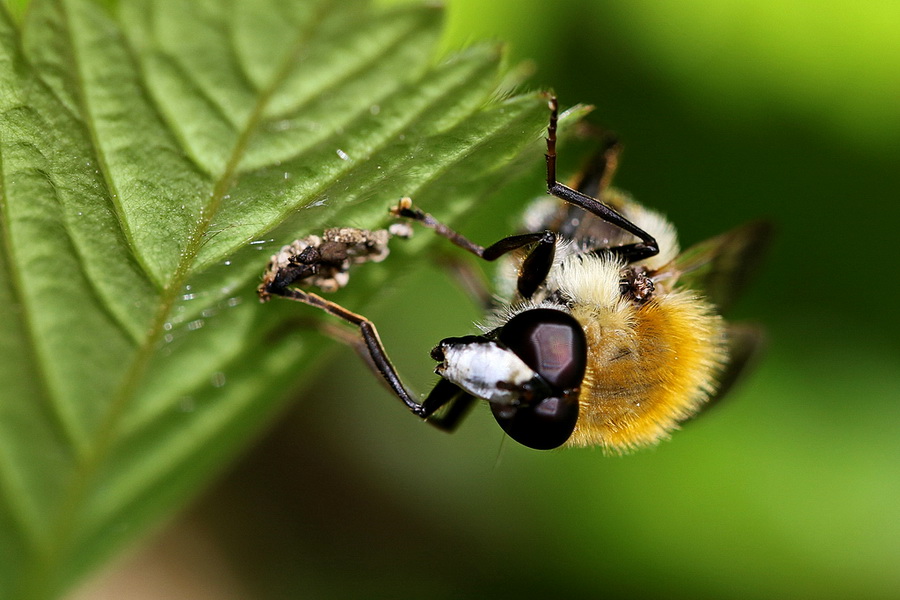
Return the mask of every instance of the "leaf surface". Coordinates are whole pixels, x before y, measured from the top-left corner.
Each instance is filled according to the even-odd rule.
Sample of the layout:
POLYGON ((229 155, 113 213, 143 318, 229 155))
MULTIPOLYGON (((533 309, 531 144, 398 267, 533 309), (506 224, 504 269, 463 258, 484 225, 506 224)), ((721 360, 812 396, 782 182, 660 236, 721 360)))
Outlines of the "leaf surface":
MULTIPOLYGON (((507 97, 500 92, 500 55, 495 48, 475 47, 437 63, 431 55, 442 17, 436 8, 415 6, 384 10, 357 0, 125 0, 112 15, 88 0, 34 0, 20 25, 0 10, 0 404, 0 597, 52 598, 192 496, 272 415, 321 350, 315 339, 292 325, 297 306, 256 303, 254 288, 269 255, 293 239, 335 225, 384 227, 387 207, 404 194, 449 222, 542 156, 538 140, 547 116, 539 94, 507 97)), ((364 298, 382 280, 405 270, 431 236, 419 235, 342 299, 364 298)))

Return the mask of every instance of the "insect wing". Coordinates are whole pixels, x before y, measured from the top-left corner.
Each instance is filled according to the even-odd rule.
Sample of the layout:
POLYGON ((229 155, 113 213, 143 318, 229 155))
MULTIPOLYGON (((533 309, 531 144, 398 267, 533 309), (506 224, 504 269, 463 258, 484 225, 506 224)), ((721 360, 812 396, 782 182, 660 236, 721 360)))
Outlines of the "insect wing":
POLYGON ((677 276, 679 285, 701 291, 722 312, 726 312, 742 291, 746 283, 758 268, 773 236, 774 229, 770 223, 765 221, 755 221, 738 227, 720 235, 690 247, 660 271, 673 273, 677 276))
POLYGON ((740 381, 743 375, 753 368, 762 355, 766 345, 766 337, 764 332, 761 328, 748 324, 741 323, 737 324, 732 323, 727 326, 726 332, 729 357, 728 363, 718 378, 718 388, 707 404, 707 408, 717 403, 731 391, 740 381))
POLYGON ((600 198, 609 185, 617 169, 621 147, 616 138, 610 135, 603 135, 603 146, 601 150, 595 153, 572 182, 573 188, 591 197, 600 198))
MULTIPOLYGON (((632 236, 620 227, 589 214, 579 207, 567 203, 561 206, 554 223, 548 223, 551 229, 555 230, 564 238, 582 241, 595 248, 615 247, 630 241, 632 236)), ((602 151, 596 153, 572 181, 572 188, 592 198, 596 198, 619 213, 623 213, 627 207, 624 195, 610 188, 609 184, 616 170, 620 148, 614 139, 606 138, 602 151)))

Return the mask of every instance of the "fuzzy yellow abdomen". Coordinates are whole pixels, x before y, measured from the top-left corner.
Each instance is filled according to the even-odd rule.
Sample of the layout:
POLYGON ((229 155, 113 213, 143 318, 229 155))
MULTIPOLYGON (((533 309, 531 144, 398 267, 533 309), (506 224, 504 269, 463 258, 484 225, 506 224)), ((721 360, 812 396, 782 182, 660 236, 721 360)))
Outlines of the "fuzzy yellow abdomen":
POLYGON ((598 445, 619 453, 652 444, 667 436, 680 422, 696 413, 714 392, 716 378, 726 359, 722 321, 709 304, 690 292, 670 292, 638 307, 625 299, 611 307, 576 303, 571 312, 584 328, 589 348, 587 370, 580 394, 579 417, 569 445, 598 445))

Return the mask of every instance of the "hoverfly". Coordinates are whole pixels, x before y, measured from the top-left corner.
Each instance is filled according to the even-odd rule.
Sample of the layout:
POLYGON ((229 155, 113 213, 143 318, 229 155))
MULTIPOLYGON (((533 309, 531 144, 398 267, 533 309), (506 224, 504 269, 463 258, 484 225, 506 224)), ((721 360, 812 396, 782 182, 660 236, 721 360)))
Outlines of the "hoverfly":
POLYGON ((478 399, 487 401, 498 424, 511 438, 532 449, 595 445, 618 453, 657 442, 723 394, 747 364, 762 339, 755 329, 727 324, 720 315, 756 264, 771 235, 771 226, 763 221, 745 225, 680 252, 675 229, 665 218, 608 185, 616 166, 618 146, 608 145, 570 188, 556 180, 558 103, 551 96, 546 157, 548 194, 526 214, 526 230, 483 248, 404 199, 389 211, 396 217, 425 226, 462 249, 486 261, 507 260, 507 298, 492 309, 480 334, 443 339, 431 352, 440 379, 423 400, 407 388, 390 361, 373 322, 298 286, 316 285, 329 292, 345 284, 350 264, 384 259, 390 235, 410 235, 398 221, 388 230, 335 229, 294 242, 272 257, 258 291, 262 302, 275 295, 317 307, 359 329, 357 344, 369 364, 413 414, 451 432, 478 399))

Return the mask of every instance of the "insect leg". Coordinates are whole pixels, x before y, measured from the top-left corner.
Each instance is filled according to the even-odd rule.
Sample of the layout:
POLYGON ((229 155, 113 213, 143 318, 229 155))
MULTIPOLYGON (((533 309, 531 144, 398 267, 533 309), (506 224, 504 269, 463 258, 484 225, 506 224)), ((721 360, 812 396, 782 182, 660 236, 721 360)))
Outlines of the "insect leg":
POLYGON ((553 263, 557 235, 551 230, 508 236, 487 247, 478 245, 423 211, 414 206, 409 198, 404 198, 390 212, 396 216, 412 219, 433 230, 459 247, 486 261, 493 261, 510 252, 532 244, 536 244, 523 263, 517 284, 519 292, 523 297, 529 298, 545 279, 553 263))
POLYGON ((627 262, 633 262, 654 256, 660 252, 655 238, 610 207, 596 199, 563 184, 556 179, 557 154, 556 149, 557 136, 558 104, 556 97, 552 95, 548 103, 551 113, 548 128, 546 160, 547 170, 547 185, 548 193, 582 209, 613 225, 641 239, 640 243, 628 244, 603 250, 623 256, 627 262))
POLYGON ((418 222, 424 226, 433 230, 439 235, 447 239, 457 246, 487 261, 493 261, 507 253, 539 241, 549 234, 555 238, 555 234, 550 231, 520 234, 504 238, 486 248, 471 241, 448 226, 440 222, 431 215, 414 206, 409 198, 403 198, 398 205, 390 209, 391 214, 397 217, 404 217, 418 222))
POLYGON ((415 415, 425 419, 454 397, 445 397, 439 392, 433 391, 421 405, 416 401, 413 394, 407 390, 389 359, 374 324, 366 318, 317 295, 294 288, 269 289, 269 293, 319 308, 330 314, 358 327, 362 338, 362 343, 374 368, 393 392, 407 407, 415 415))
POLYGON ((476 400, 473 396, 447 380, 441 379, 435 386, 423 403, 424 410, 432 414, 441 407, 449 403, 449 407, 443 414, 429 418, 429 423, 447 432, 451 432, 455 430, 474 404, 476 400))

